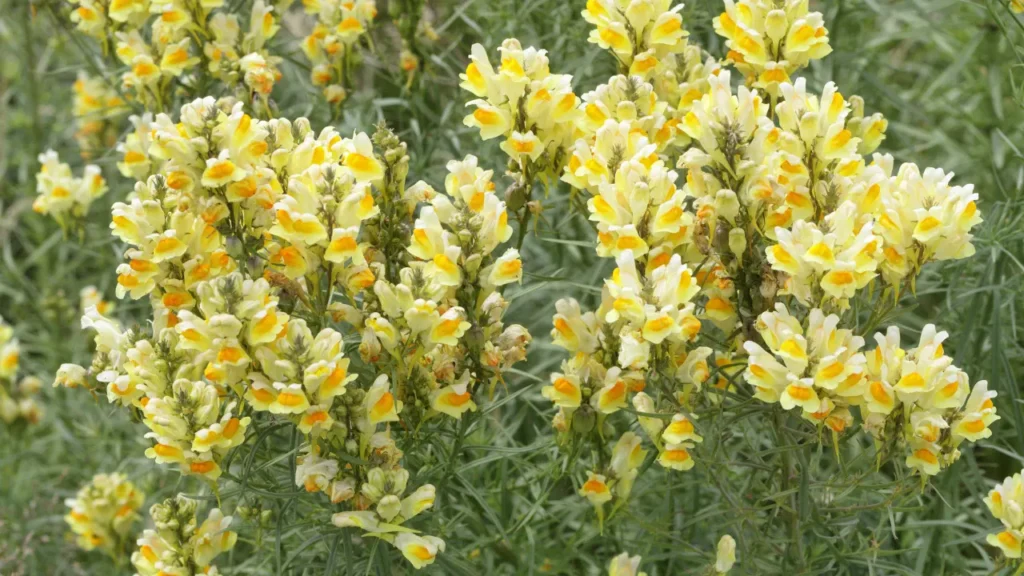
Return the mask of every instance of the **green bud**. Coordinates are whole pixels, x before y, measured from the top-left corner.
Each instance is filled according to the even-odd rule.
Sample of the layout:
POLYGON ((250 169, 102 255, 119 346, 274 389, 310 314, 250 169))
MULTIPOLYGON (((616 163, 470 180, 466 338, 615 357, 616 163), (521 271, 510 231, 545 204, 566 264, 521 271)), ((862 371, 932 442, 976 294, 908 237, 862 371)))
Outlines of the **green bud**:
POLYGON ((473 254, 466 259, 464 263, 464 267, 467 272, 472 275, 476 274, 480 268, 482 262, 482 258, 480 254, 473 254))
POLYGON ((507 208, 511 211, 518 212, 523 206, 527 199, 526 189, 521 184, 514 184, 508 188, 505 195, 507 208))
POLYGON ((575 432, 582 434, 587 434, 593 429, 596 422, 596 414, 589 404, 584 404, 573 414, 572 423, 572 427, 575 432))

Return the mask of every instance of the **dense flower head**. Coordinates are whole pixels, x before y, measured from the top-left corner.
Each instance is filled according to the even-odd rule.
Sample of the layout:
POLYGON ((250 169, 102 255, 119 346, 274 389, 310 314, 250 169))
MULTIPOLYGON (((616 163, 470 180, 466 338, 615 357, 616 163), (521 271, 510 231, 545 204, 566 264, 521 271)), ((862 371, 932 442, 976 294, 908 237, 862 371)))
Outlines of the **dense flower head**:
POLYGON ((322 86, 324 98, 333 105, 340 105, 353 89, 353 78, 360 54, 360 45, 377 14, 376 0, 302 0, 305 12, 316 15, 316 23, 310 33, 301 43, 303 52, 312 65, 311 80, 315 86, 322 86))
POLYGON ((73 498, 67 500, 66 504, 70 509, 65 520, 76 537, 76 544, 85 550, 101 549, 113 554, 119 553, 134 524, 140 518, 138 511, 146 497, 122 474, 96 474, 90 483, 82 487, 73 498))
POLYGON ((219 555, 235 547, 238 535, 230 529, 233 517, 224 515, 218 508, 210 509, 206 519, 200 525, 197 515, 197 504, 180 495, 151 506, 150 515, 155 529, 147 529, 137 541, 138 548, 130 558, 138 576, 155 576, 170 575, 179 576, 218 575, 218 570, 211 562, 219 555))
MULTIPOLYGON (((694 316, 694 306, 690 299, 699 291, 695 281, 677 256, 645 279, 638 273, 631 250, 619 255, 617 268, 606 282, 601 307, 595 312, 582 313, 574 299, 557 302, 552 337, 556 344, 574 353, 551 378, 551 385, 542 388, 542 394, 560 408, 555 425, 563 435, 591 432, 596 418, 603 419, 632 405, 638 413, 675 413, 667 427, 658 418, 638 417, 641 426, 658 450, 658 462, 663 468, 684 471, 694 467, 692 451, 702 440, 691 420, 680 408, 688 404, 691 394, 700 388, 709 375, 707 360, 712 350, 692 345, 702 323, 694 316), (643 390, 652 386, 653 397, 643 390), (663 381, 662 374, 668 374, 671 380, 663 381)), ((628 432, 621 437, 613 450, 614 454, 609 469, 591 472, 580 493, 598 507, 614 498, 627 500, 638 468, 646 455, 638 435, 628 432)))

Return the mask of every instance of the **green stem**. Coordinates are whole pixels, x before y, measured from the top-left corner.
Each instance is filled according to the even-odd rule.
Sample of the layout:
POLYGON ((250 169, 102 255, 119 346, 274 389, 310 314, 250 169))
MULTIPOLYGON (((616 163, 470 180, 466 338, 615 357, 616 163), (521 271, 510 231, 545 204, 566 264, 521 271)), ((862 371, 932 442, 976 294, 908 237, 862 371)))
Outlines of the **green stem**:
POLYGON ((39 108, 39 84, 37 74, 38 62, 35 53, 35 32, 32 20, 33 7, 31 1, 26 1, 23 16, 25 65, 28 76, 30 107, 32 122, 33 159, 41 150, 42 136, 39 108))

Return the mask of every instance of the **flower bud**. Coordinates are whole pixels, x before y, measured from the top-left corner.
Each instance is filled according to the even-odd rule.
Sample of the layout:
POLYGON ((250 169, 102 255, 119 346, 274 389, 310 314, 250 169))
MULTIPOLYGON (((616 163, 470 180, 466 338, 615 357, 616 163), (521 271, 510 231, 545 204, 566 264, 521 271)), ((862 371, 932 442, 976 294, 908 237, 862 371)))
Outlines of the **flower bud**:
POLYGON ((567 431, 568 427, 566 421, 566 417, 565 413, 563 409, 559 409, 553 418, 552 422, 552 426, 555 430, 559 432, 563 432, 567 431))
POLYGON ((513 212, 517 212, 522 208, 526 201, 526 190, 521 184, 514 184, 507 189, 505 197, 508 210, 513 212))
POLYGON ((860 118, 864 116, 864 109, 865 103, 863 98, 858 95, 854 95, 849 98, 851 109, 850 114, 851 118, 860 118))
POLYGON ((385 495, 379 502, 377 506, 377 512, 379 516, 387 522, 389 522, 398 515, 401 510, 401 501, 396 495, 385 495))
POLYGON ((819 133, 819 117, 817 113, 806 112, 800 119, 799 129, 801 138, 803 141, 808 143, 813 142, 819 133))
POLYGON ((718 191, 715 197, 715 209, 718 215, 735 225, 735 219, 739 212, 740 205, 735 192, 731 190, 726 189, 718 191))
POLYGON ((766 16, 765 21, 765 29, 768 36, 774 43, 778 43, 786 34, 788 27, 788 20, 785 11, 780 9, 771 10, 766 16))
POLYGON ((717 549, 715 569, 718 574, 725 574, 731 570, 736 561, 736 543, 732 536, 727 534, 721 537, 718 544, 717 549))
MULTIPOLYGON (((650 438, 659 438, 661 432, 664 427, 664 422, 658 418, 646 416, 638 416, 638 420, 641 426, 650 438)), ((633 398, 633 404, 635 411, 647 413, 654 413, 656 412, 653 400, 649 395, 644 392, 639 392, 633 398)))
POLYGON ((618 103, 616 111, 619 121, 631 120, 635 120, 637 115, 636 104, 630 101, 622 101, 618 103))
POLYGON ((746 239, 744 230, 738 227, 730 230, 728 240, 728 245, 730 250, 736 257, 738 262, 742 265, 742 258, 746 248, 746 239))
POLYGON ((352 478, 343 478, 345 479, 335 481, 331 484, 330 491, 331 503, 339 503, 351 499, 355 494, 355 480, 352 478))
POLYGON ((588 433, 593 429, 596 422, 596 415, 593 409, 589 405, 584 404, 573 414, 572 423, 572 427, 575 432, 582 434, 588 433))

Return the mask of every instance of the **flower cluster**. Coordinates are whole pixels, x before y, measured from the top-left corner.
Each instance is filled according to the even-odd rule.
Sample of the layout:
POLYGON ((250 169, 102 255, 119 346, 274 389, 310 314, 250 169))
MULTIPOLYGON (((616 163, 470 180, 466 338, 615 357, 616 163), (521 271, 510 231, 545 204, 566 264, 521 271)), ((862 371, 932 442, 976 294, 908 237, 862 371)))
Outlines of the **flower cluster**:
POLYGON ((638 272, 632 251, 627 249, 616 258, 619 265, 605 284, 600 309, 582 314, 575 300, 557 301, 552 334, 553 342, 575 354, 563 363, 562 371, 551 374, 552 386, 543 388, 542 393, 560 408, 555 428, 587 434, 592 429, 595 416, 604 417, 627 407, 632 392, 632 405, 640 413, 657 413, 663 409, 676 414, 667 427, 658 418, 643 418, 640 423, 659 450, 659 461, 666 469, 687 470, 693 466, 690 450, 701 440, 691 421, 680 409, 688 405, 690 394, 699 389, 710 373, 706 362, 711 349, 691 346, 702 326, 696 317, 691 299, 700 291, 696 280, 677 256, 645 277, 638 272))
POLYGON ((834 314, 826 316, 818 309, 810 310, 805 327, 780 303, 775 311, 762 314, 757 321, 757 329, 768 350, 750 340, 744 344, 750 359, 744 377, 756 388, 755 397, 767 402, 778 402, 785 409, 799 408, 803 418, 841 433, 854 421, 849 407, 858 406, 866 429, 880 442, 905 443, 908 453, 906 465, 926 475, 934 475, 959 458, 958 446, 965 440, 973 442, 991 436, 989 426, 999 418, 991 400, 996 395, 983 380, 971 388, 967 375, 951 363, 952 359, 943 353, 942 343, 949 336, 929 325, 924 328, 918 347, 907 350, 900 348, 900 332, 895 327, 874 336, 878 346, 872 351, 862 354, 863 339, 839 327, 840 318, 834 314))
POLYGON ((725 0, 725 11, 713 20, 715 32, 726 39, 728 51, 727 58, 747 79, 747 83, 774 94, 773 86, 789 80, 790 75, 808 65, 809 61, 823 58, 832 52, 822 13, 808 11, 808 0, 786 0, 782 2, 769 2, 762 0, 725 0))
POLYGON ((316 15, 316 23, 312 31, 302 42, 302 50, 312 64, 311 79, 314 85, 323 87, 324 98, 333 105, 340 105, 352 90, 354 73, 358 65, 360 53, 359 45, 377 14, 376 0, 304 0, 303 5, 307 13, 316 15))
POLYGON ((501 55, 499 69, 494 69, 483 46, 476 43, 472 48, 471 61, 461 77, 461 87, 477 97, 466 104, 475 108, 463 121, 466 126, 478 128, 482 139, 502 138, 501 149, 510 157, 508 173, 517 180, 506 194, 510 209, 517 214, 523 235, 528 217, 537 208, 530 205, 534 183, 539 176, 545 180, 557 177, 565 161, 566 150, 572 139, 576 119, 580 116, 579 99, 572 90, 570 74, 551 74, 546 51, 531 47, 523 49, 519 41, 513 38, 504 41, 499 49, 501 55))
POLYGON ((671 8, 671 0, 658 0, 642 2, 618 2, 614 0, 589 0, 581 16, 594 27, 590 34, 589 41, 613 53, 622 72, 648 79, 663 73, 673 74, 676 67, 675 57, 686 48, 688 33, 683 27, 683 20, 679 13, 683 7, 682 3, 671 8))
POLYGON ((240 16, 224 9, 224 0, 138 0, 132 1, 68 0, 77 6, 70 17, 80 31, 102 41, 105 55, 111 55, 129 69, 121 77, 124 92, 134 101, 151 110, 168 110, 178 88, 193 93, 207 90, 210 80, 216 80, 246 96, 249 101, 259 100, 266 106, 269 95, 280 74, 276 67, 280 59, 269 54, 265 46, 280 28, 276 17, 289 6, 291 0, 268 4, 262 0, 254 2, 248 18, 248 29, 243 31, 240 16))
POLYGON ((357 526, 394 544, 418 567, 430 562, 444 543, 393 529, 433 505, 433 486, 426 485, 404 496, 409 477, 390 425, 401 421, 403 430, 418 430, 424 422, 456 418, 475 408, 474 393, 493 390, 511 365, 523 359, 531 335, 519 325, 505 326, 503 286, 522 280, 522 265, 517 250, 496 251, 511 235, 504 203, 495 194, 490 171, 481 170, 473 156, 450 164, 443 194, 422 182, 405 188, 409 160, 404 145, 387 128, 345 139, 330 128, 314 134, 306 119, 261 121, 248 115, 243 104, 205 98, 183 106, 177 123, 164 114, 135 120, 138 130, 127 139, 122 172, 140 177, 129 200, 113 205, 111 231, 129 246, 118 269, 117 296, 149 299, 154 313, 150 331, 126 330, 96 307, 87 308, 81 325, 97 332, 92 366, 62 365, 57 384, 106 386, 108 401, 138 410, 153 442, 146 456, 216 483, 231 450, 244 443, 248 429, 268 421, 289 421, 304 437, 295 483, 357 514, 336 517, 337 524, 357 526), (345 324, 360 341, 358 358, 350 359, 344 351, 345 324))
POLYGON ((99 474, 94 476, 91 482, 79 490, 75 498, 65 501, 70 510, 64 519, 76 536, 78 545, 85 550, 101 549, 115 556, 121 554, 133 525, 140 518, 138 511, 145 499, 144 494, 140 491, 122 474, 99 474))
POLYGON ((100 156, 107 150, 113 148, 119 136, 119 122, 124 116, 127 110, 125 103, 115 88, 100 77, 91 77, 81 72, 73 86, 73 103, 72 107, 76 130, 75 137, 83 158, 92 159, 100 156))
MULTIPOLYGON (((406 521, 433 506, 435 498, 435 488, 431 485, 424 485, 404 497, 409 476, 408 471, 396 465, 401 454, 384 434, 370 439, 377 454, 381 456, 381 466, 370 469, 366 481, 360 487, 358 495, 353 493, 353 483, 344 481, 342 489, 358 500, 355 511, 340 512, 333 516, 332 521, 338 527, 356 527, 368 534, 393 544, 416 569, 432 563, 437 554, 445 550, 445 542, 439 538, 427 535, 421 536, 400 526, 406 521)), ((329 468, 333 461, 325 461, 307 456, 302 465, 308 469, 319 468, 329 468)), ((307 474, 307 483, 316 476, 307 474)), ((316 474, 323 474, 323 470, 317 470, 316 474)))
POLYGON ((37 423, 41 419, 43 412, 34 397, 41 388, 41 380, 32 376, 25 376, 18 380, 21 350, 18 340, 14 337, 13 328, 0 317, 0 420, 9 425, 22 421, 29 424, 37 423))
POLYGON ((991 545, 1000 548, 1007 558, 1018 560, 1022 557, 1022 541, 1024 541, 1024 478, 1020 472, 1010 477, 1005 478, 1002 483, 997 485, 992 489, 984 500, 989 510, 995 518, 1003 523, 1004 530, 996 534, 989 534, 986 541, 991 545))
POLYGON ((56 152, 50 150, 38 156, 41 167, 36 179, 37 197, 33 204, 33 208, 37 213, 51 215, 66 232, 81 229, 85 217, 93 201, 107 192, 107 185, 98 166, 92 165, 85 166, 81 177, 75 177, 69 165, 61 162, 56 152))
POLYGON ((197 518, 197 504, 180 495, 174 498, 169 498, 151 507, 150 514, 156 529, 146 529, 137 542, 138 548, 130 557, 138 576, 160 576, 164 575, 185 576, 215 576, 220 573, 211 563, 218 555, 234 548, 238 535, 229 529, 232 522, 232 516, 226 516, 217 508, 210 510, 206 520, 199 524, 197 518))

